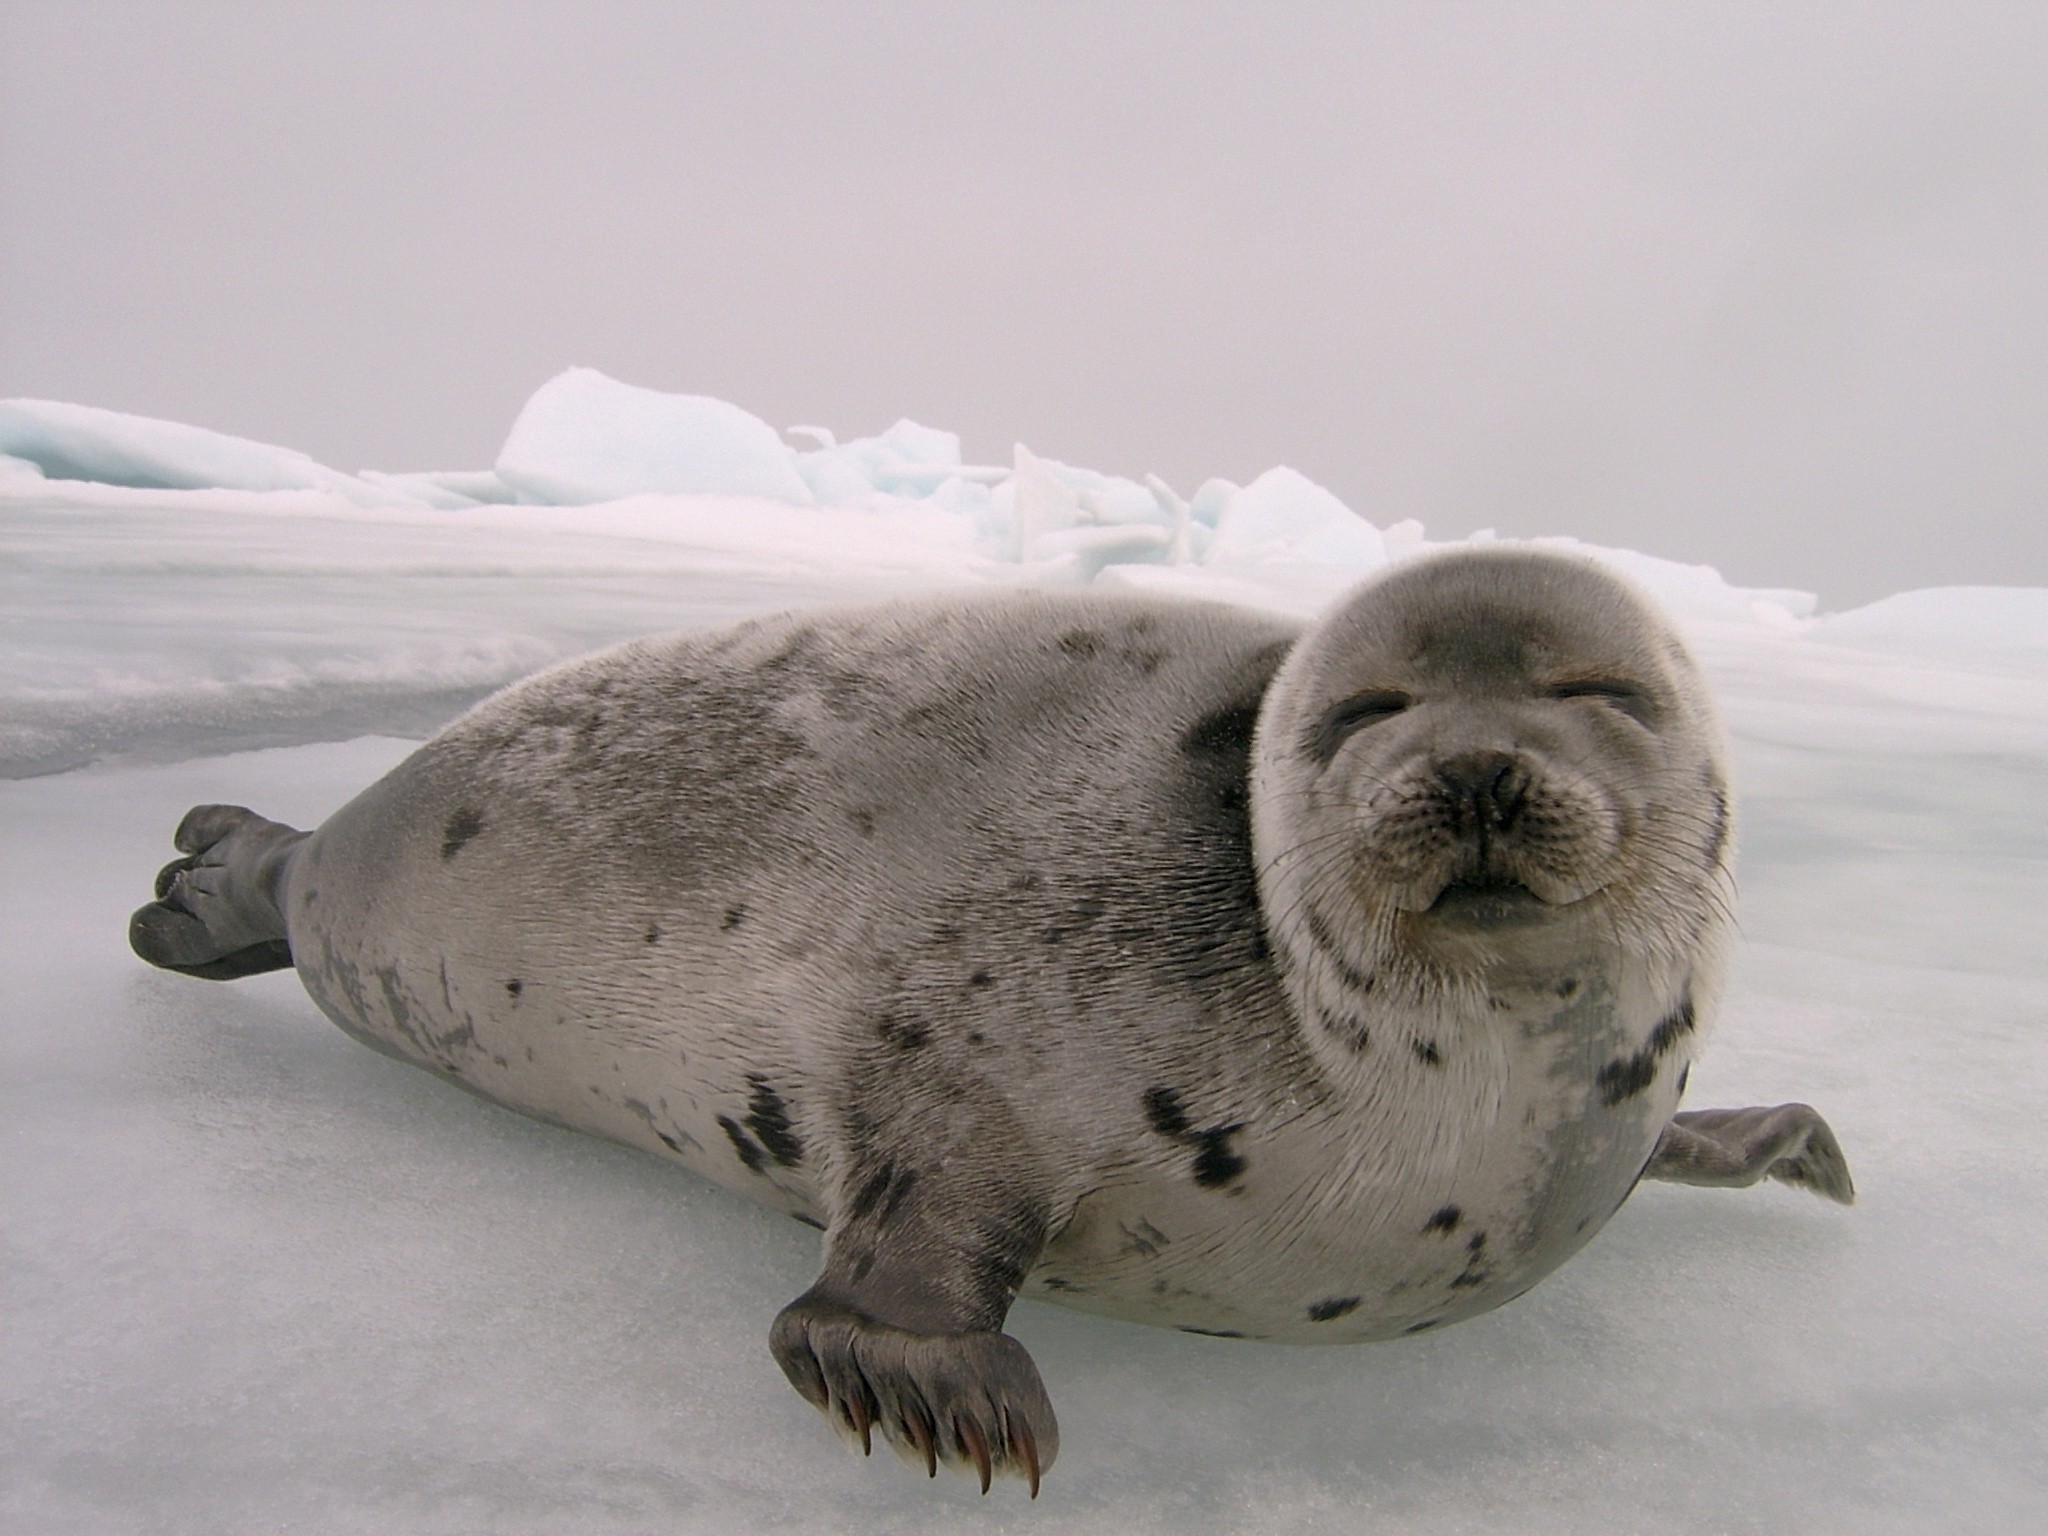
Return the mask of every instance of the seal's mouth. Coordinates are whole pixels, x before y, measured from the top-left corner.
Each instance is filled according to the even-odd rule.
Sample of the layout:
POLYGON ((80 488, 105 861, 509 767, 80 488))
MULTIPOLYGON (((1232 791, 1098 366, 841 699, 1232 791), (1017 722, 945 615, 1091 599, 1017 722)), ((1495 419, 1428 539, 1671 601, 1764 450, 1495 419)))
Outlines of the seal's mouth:
POLYGON ((1537 920, 1550 912, 1551 906, 1521 882, 1498 876, 1463 878, 1448 883, 1424 911, 1424 916, 1468 927, 1491 928, 1510 926, 1537 920))

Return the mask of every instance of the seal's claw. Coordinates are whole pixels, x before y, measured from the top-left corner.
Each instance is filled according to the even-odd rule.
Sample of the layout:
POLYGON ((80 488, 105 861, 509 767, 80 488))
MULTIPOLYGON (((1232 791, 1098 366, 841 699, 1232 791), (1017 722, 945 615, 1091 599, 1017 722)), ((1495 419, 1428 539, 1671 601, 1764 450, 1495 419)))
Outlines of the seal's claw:
POLYGON ((1029 1485, 1030 1497, 1034 1500, 1038 1497, 1041 1480, 1041 1469, 1035 1442, 1028 1423, 1021 1419, 1014 1419, 1005 1413, 1005 1426, 1007 1438, 1014 1449, 1029 1485))
POLYGON ((783 1310, 771 1332, 771 1350, 798 1392, 869 1443, 875 1428, 894 1449, 933 1476, 941 1459, 971 1471, 986 1492, 997 1474, 1015 1474, 1035 1491, 1057 1453, 1057 1423, 1035 1366, 1021 1345, 1002 1333, 919 1334, 878 1322, 846 1307, 805 1299, 783 1310), (819 1404, 816 1383, 827 1386, 829 1402, 819 1404))
POLYGON ((914 1404, 907 1404, 903 1420, 910 1443, 922 1458, 929 1478, 936 1478, 937 1458, 933 1431, 920 1407, 914 1404))
POLYGON ((985 1497, 991 1485, 991 1462, 988 1444, 971 1416, 963 1414, 956 1419, 956 1432, 963 1452, 971 1459, 979 1478, 981 1492, 985 1497))

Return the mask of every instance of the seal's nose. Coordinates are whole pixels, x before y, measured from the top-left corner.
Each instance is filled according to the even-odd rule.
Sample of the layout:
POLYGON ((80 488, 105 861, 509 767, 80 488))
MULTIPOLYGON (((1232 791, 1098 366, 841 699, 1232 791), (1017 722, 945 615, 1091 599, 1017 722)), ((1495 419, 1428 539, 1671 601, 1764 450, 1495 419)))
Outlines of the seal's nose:
POLYGON ((1477 750, 1442 759, 1436 766, 1437 780, 1451 808, 1459 830, 1499 831, 1511 826, 1522 810, 1529 780, 1515 755, 1497 750, 1477 750))

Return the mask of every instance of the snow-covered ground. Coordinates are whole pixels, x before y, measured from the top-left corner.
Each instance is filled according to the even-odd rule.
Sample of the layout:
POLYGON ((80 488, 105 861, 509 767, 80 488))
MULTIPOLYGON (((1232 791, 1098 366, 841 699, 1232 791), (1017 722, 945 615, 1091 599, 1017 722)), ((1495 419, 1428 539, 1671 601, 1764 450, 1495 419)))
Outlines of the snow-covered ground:
POLYGON ((1064 1450, 1040 1502, 849 1456, 781 1380, 764 1348, 767 1323, 815 1272, 816 1234, 649 1159, 511 1116, 360 1048, 323 1021, 288 974, 220 986, 149 971, 127 953, 123 929, 187 804, 221 798, 313 824, 469 699, 545 662, 614 638, 805 602, 992 582, 1137 584, 1308 612, 1376 564, 1427 547, 1414 525, 1378 530, 1291 470, 1186 495, 1033 458, 968 466, 950 436, 908 424, 844 446, 575 371, 536 395, 491 471, 345 475, 283 450, 75 407, 0 402, 6 641, 0 655, 5 1270, 0 1272, 0 1526, 25 1532, 966 1530, 1655 1532, 2021 1530, 2048 1522, 2048 816, 2048 592, 1997 588, 1914 593, 1820 620, 1803 594, 1735 590, 1711 573, 1607 550, 1679 614, 1722 693, 1742 792, 1744 943, 1723 1025, 1693 1077, 1692 1104, 1811 1101, 1831 1118, 1854 1163, 1861 1204, 1845 1211, 1777 1186, 1738 1193, 1646 1186, 1586 1252, 1519 1303, 1438 1336, 1321 1351, 1199 1339, 1024 1304, 1012 1315, 1059 1406, 1064 1450))

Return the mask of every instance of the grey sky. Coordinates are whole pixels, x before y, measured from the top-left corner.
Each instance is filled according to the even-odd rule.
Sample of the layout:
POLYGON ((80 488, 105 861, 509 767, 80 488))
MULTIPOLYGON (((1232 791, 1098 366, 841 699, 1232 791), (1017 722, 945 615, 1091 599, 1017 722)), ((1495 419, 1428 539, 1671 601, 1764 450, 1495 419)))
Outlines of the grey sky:
POLYGON ((567 364, 730 399, 771 420, 871 432, 902 414, 962 432, 971 457, 1001 459, 1019 437, 1045 455, 1181 485, 1292 463, 1380 523, 1414 515, 1435 531, 1565 532, 1715 564, 1740 582, 1816 586, 1837 607, 1913 584, 2048 583, 2048 7, 2037 3, 1484 5, 916 4, 168 3, 0 0, 0 390, 165 416, 302 448, 343 469, 486 465, 526 393, 567 364))

